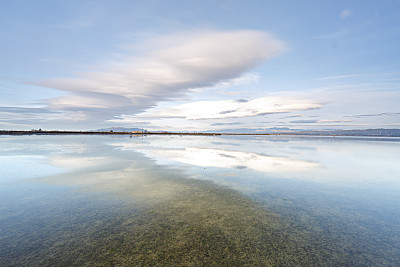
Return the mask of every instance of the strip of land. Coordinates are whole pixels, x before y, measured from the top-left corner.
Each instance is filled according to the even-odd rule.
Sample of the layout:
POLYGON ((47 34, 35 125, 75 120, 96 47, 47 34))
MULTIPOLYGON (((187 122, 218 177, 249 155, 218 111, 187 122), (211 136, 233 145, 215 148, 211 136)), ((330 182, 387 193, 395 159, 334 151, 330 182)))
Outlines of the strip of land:
POLYGON ((176 132, 160 131, 156 132, 146 131, 62 131, 52 130, 54 131, 36 130, 27 131, 19 130, 0 130, 0 135, 131 135, 177 135, 181 136, 185 135, 206 136, 217 136, 226 135, 245 136, 243 135, 252 136, 260 136, 281 135, 304 136, 342 136, 353 137, 357 136, 374 137, 400 137, 400 130, 396 129, 366 129, 364 130, 345 130, 323 131, 312 130, 310 131, 300 131, 265 133, 266 132, 256 133, 236 133, 200 132, 176 132))

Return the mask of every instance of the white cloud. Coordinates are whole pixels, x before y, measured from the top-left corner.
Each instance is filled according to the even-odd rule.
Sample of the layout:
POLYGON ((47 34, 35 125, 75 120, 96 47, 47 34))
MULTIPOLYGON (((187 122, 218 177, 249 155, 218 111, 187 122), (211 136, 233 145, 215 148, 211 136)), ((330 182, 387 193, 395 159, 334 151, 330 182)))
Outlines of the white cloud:
POLYGON ((354 74, 350 74, 348 75, 344 75, 330 76, 318 78, 318 80, 337 80, 342 79, 351 78, 359 76, 360 75, 354 74))
POLYGON ((347 9, 342 10, 340 14, 340 18, 343 19, 347 18, 348 17, 352 14, 352 11, 350 9, 346 8, 347 9))
POLYGON ((247 101, 239 100, 202 101, 187 103, 164 109, 154 109, 140 115, 139 117, 182 117, 190 120, 207 119, 218 119, 257 116, 267 114, 290 112, 302 110, 317 109, 322 107, 322 104, 316 102, 308 99, 289 97, 263 97, 247 101))
POLYGON ((51 79, 33 83, 38 85, 69 92, 69 95, 47 100, 50 108, 61 110, 73 110, 99 112, 104 113, 104 110, 110 110, 109 118, 123 114, 135 114, 155 106, 158 102, 174 100, 182 96, 193 88, 202 88, 220 84, 239 83, 250 79, 255 80, 258 76, 240 76, 270 58, 278 55, 286 49, 284 43, 267 33, 258 31, 244 30, 240 31, 204 31, 171 35, 155 39, 142 45, 150 47, 140 58, 132 54, 120 55, 119 61, 110 63, 106 68, 82 72, 75 77, 51 79))

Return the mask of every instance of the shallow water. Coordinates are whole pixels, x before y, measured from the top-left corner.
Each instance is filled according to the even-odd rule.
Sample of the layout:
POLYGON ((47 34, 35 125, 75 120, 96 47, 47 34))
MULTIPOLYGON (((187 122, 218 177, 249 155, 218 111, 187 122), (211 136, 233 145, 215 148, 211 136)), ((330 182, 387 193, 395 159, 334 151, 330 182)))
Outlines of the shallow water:
POLYGON ((108 265, 220 266, 227 265, 278 266, 309 265, 350 266, 400 266, 400 139, 301 137, 269 136, 261 137, 215 136, 146 136, 140 137, 116 136, 0 136, 0 266, 46 266, 69 265, 95 266, 108 265))

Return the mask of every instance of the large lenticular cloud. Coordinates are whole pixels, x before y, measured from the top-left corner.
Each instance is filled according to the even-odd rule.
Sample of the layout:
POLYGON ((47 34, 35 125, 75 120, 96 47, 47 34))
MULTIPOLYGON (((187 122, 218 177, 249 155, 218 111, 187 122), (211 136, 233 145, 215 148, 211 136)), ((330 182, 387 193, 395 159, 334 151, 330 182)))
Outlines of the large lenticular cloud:
POLYGON ((123 55, 118 62, 113 62, 106 68, 88 70, 73 77, 49 79, 34 84, 68 92, 69 95, 48 100, 46 105, 53 110, 66 110, 76 112, 85 112, 91 120, 95 117, 102 120, 122 114, 136 114, 154 106, 160 101, 175 99, 183 95, 190 89, 211 86, 219 82, 236 78, 251 69, 268 59, 278 55, 286 49, 284 43, 267 33, 258 31, 244 30, 240 31, 205 31, 165 36, 147 42, 151 47, 140 56, 129 55, 123 55))

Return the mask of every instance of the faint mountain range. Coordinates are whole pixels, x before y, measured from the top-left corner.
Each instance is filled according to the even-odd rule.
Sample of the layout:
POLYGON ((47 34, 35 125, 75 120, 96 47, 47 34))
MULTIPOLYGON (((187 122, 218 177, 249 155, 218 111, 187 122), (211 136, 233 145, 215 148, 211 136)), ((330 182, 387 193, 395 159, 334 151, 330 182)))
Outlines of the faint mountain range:
POLYGON ((309 131, 305 130, 300 133, 299 132, 296 134, 311 135, 330 135, 351 136, 373 136, 394 137, 400 137, 400 129, 364 129, 360 130, 354 129, 352 130, 321 130, 323 131, 317 130, 313 130, 309 131))
POLYGON ((225 133, 233 133, 240 134, 238 133, 257 134, 279 134, 302 135, 311 135, 346 136, 373 136, 400 137, 400 129, 360 129, 346 130, 336 129, 316 130, 294 129, 283 127, 276 127, 272 128, 262 128, 250 129, 246 128, 230 129, 226 129, 211 131, 206 132, 225 133))

